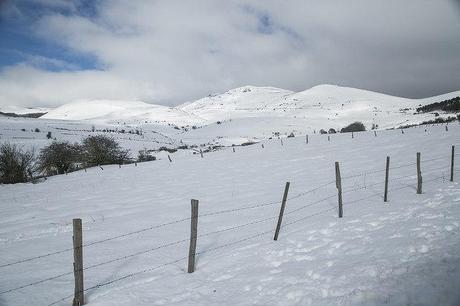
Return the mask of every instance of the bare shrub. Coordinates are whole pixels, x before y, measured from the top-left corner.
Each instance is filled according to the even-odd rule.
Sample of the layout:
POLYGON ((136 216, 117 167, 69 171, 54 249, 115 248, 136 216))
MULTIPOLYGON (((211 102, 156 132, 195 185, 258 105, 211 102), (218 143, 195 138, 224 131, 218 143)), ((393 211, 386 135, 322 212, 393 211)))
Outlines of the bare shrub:
POLYGON ((32 180, 35 172, 35 155, 33 150, 26 151, 14 144, 5 143, 0 145, 0 183, 5 184, 24 183, 32 180))

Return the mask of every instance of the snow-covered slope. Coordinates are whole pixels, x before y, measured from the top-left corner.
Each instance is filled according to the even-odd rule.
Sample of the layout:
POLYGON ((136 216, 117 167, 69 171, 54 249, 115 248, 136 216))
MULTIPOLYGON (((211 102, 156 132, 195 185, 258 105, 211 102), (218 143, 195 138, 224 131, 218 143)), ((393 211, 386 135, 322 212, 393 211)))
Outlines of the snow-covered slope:
POLYGON ((195 114, 203 118, 213 121, 232 119, 246 117, 255 117, 266 116, 273 111, 273 108, 278 105, 286 97, 294 93, 291 91, 270 87, 264 87, 246 86, 230 90, 222 94, 214 95, 178 106, 181 109, 195 114))
POLYGON ((277 138, 259 144, 200 155, 172 155, 173 163, 165 159, 136 165, 106 166, 52 177, 39 184, 0 185, 0 305, 71 305, 73 290, 72 218, 83 218, 85 298, 88 306, 120 305, 357 305, 458 305, 460 270, 460 156, 457 152, 454 182, 448 182, 451 144, 459 145, 460 125, 451 123, 447 132, 443 126, 408 128, 404 134, 397 130, 357 133, 353 139, 347 134, 321 135, 311 135, 308 146, 304 137, 285 138, 283 147, 277 138), (188 241, 190 234, 190 198, 200 199, 199 210, 196 272, 187 274, 188 241), (291 182, 283 223, 278 241, 272 239, 286 180, 291 182), (344 216, 338 219, 334 161, 340 161, 343 188, 344 216), (423 194, 416 195, 415 152, 422 153, 423 194), (389 202, 384 203, 382 198, 386 155, 391 157, 389 202))
POLYGON ((85 100, 63 105, 49 112, 41 118, 46 119, 77 120, 86 120, 110 122, 124 121, 128 123, 153 123, 164 124, 185 125, 202 124, 204 120, 185 111, 178 109, 164 106, 149 104, 143 102, 137 101, 101 100, 85 100))
POLYGON ((242 119, 237 125, 240 130, 244 125, 245 119, 262 118, 261 121, 272 120, 270 128, 257 128, 268 135, 275 131, 284 130, 289 130, 290 122, 299 130, 310 133, 314 130, 334 128, 339 129, 355 121, 361 121, 369 128, 375 124, 382 128, 388 128, 417 123, 434 118, 433 114, 414 114, 416 107, 458 96, 460 96, 460 91, 423 99, 406 99, 364 90, 332 85, 320 85, 301 92, 294 92, 278 88, 246 86, 230 90, 222 94, 214 95, 174 107, 169 107, 144 103, 139 101, 96 100, 92 101, 81 101, 67 104, 49 112, 43 119, 77 120, 92 120, 111 123, 123 121, 132 124, 151 123, 181 125, 197 125, 204 126, 218 122, 242 119))
POLYGON ((406 99, 359 89, 329 85, 319 85, 304 91, 295 93, 281 89, 247 86, 231 90, 223 94, 204 98, 178 107, 186 111, 197 115, 210 121, 224 120, 253 117, 279 117, 305 120, 305 128, 332 128, 342 127, 354 121, 361 121, 369 128, 372 124, 376 124, 383 128, 392 127, 412 123, 417 123, 434 117, 430 114, 413 115, 417 106, 437 102, 460 95, 460 91, 425 99, 406 99))

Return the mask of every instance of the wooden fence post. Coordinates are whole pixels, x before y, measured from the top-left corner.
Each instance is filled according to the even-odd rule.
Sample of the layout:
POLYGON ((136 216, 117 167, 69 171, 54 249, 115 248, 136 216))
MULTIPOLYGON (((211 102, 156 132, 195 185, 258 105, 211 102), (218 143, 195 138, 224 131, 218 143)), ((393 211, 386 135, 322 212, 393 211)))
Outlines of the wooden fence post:
POLYGON ((233 148, 233 153, 235 153, 235 148, 233 146, 232 150, 233 148))
POLYGON ((375 130, 374 132, 374 136, 377 137, 377 134, 375 130))
POLYGON ((445 130, 448 131, 448 125, 446 123, 445 130))
POLYGON ((335 162, 336 181, 336 185, 338 192, 338 201, 339 209, 338 214, 339 212, 339 218, 341 218, 343 217, 343 213, 342 192, 341 177, 339 165, 339 162, 335 162))
POLYGON ((200 153, 202 159, 203 157, 203 153, 201 149, 200 148, 200 153))
POLYGON ((353 130, 351 136, 352 134, 352 138, 354 138, 354 135, 353 130))
POLYGON ((172 161, 172 160, 169 154, 168 157, 168 158, 171 163, 172 161))
POLYGON ((307 145, 309 141, 308 134, 306 136, 306 143, 307 145))
POLYGON ((280 139, 282 147, 284 145, 283 142, 283 141, 284 140, 280 139))
POLYGON ((261 147, 264 148, 264 144, 262 144, 261 147))
POLYGON ((388 188, 389 176, 389 172, 390 158, 391 157, 387 156, 386 161, 385 179, 384 196, 384 202, 387 202, 388 200, 388 188))
POLYGON ((199 201, 192 198, 191 203, 191 226, 190 245, 189 249, 188 268, 188 273, 193 273, 195 270, 195 263, 196 245, 197 235, 198 213, 198 205, 199 201))
POLYGON ((278 220, 275 232, 274 239, 275 241, 278 240, 279 232, 281 227, 282 221, 283 216, 287 199, 289 189, 290 185, 290 182, 286 182, 285 188, 284 192, 281 206, 278 220))
POLYGON ((416 160, 417 166, 417 194, 421 194, 422 192, 422 176, 421 172, 420 157, 420 152, 417 152, 417 162, 416 160))
POLYGON ((452 145, 451 150, 451 166, 450 181, 453 182, 454 172, 454 159, 455 145, 452 145))
POLYGON ((84 305, 84 295, 83 272, 83 258, 82 235, 82 219, 73 219, 73 237, 74 259, 74 278, 75 282, 74 293, 74 297, 72 305, 77 306, 84 305))
POLYGON ((330 136, 328 134, 328 141, 330 141, 330 136))

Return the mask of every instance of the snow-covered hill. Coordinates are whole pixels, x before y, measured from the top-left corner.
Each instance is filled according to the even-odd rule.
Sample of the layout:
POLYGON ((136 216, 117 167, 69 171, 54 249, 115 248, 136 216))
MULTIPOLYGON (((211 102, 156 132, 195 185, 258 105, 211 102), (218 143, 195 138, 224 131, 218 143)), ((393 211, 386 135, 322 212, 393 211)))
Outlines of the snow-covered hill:
POLYGON ((205 120, 179 109, 158 105, 148 104, 143 102, 137 101, 103 100, 85 100, 63 105, 49 112, 40 118, 47 119, 72 120, 88 120, 100 122, 124 122, 134 124, 142 124, 146 123, 161 124, 188 125, 203 124, 205 120))
POLYGON ((334 305, 458 305, 460 270, 460 156, 457 152, 454 182, 448 182, 451 144, 459 145, 460 126, 455 122, 446 132, 444 126, 417 127, 406 129, 404 134, 397 130, 357 133, 353 139, 347 134, 321 135, 311 135, 308 145, 304 137, 286 138, 283 146, 277 138, 259 144, 209 153, 204 156, 172 154, 173 163, 165 159, 133 165, 97 167, 53 177, 39 184, 0 185, 0 305, 70 305, 74 290, 72 240, 72 218, 83 218, 85 298, 88 305, 334 305), (196 272, 187 274, 188 241, 190 233, 190 198, 200 199, 199 212, 196 272), (338 219, 334 161, 340 161, 343 188, 344 218, 338 219), (279 240, 272 240, 286 180, 291 183, 279 240), (422 153, 423 194, 416 195, 415 152, 422 153), (382 200, 386 155, 391 157, 388 204, 382 200))
POLYGON ((460 91, 447 94, 440 96, 423 99, 406 99, 364 90, 330 85, 319 85, 307 90, 296 93, 280 89, 260 87, 247 86, 231 90, 223 94, 208 97, 177 107, 211 121, 258 117, 276 117, 302 120, 306 129, 334 128, 341 127, 355 121, 360 121, 370 128, 374 123, 382 128, 394 127, 411 123, 418 123, 434 117, 430 114, 422 114, 414 115, 416 107, 454 97, 460 96, 460 91))
MULTIPOLYGON (((155 105, 137 101, 98 100, 92 101, 81 101, 67 104, 50 111, 43 119, 78 120, 93 120, 112 123, 121 121, 133 124, 153 123, 160 124, 171 124, 180 126, 191 125, 199 125, 204 126, 218 122, 251 118, 278 118, 280 126, 273 122, 270 130, 286 130, 289 125, 284 122, 291 122, 301 130, 306 131, 333 128, 337 129, 355 121, 361 121, 369 128, 373 125, 377 125, 381 128, 397 127, 403 125, 417 123, 434 118, 433 114, 413 114, 418 106, 440 101, 460 95, 460 91, 454 92, 439 96, 422 99, 406 99, 364 90, 330 85, 320 85, 301 92, 294 92, 278 88, 246 86, 230 90, 222 94, 214 95, 174 107, 155 105)), ((271 134, 269 130, 264 130, 264 134, 271 134)))

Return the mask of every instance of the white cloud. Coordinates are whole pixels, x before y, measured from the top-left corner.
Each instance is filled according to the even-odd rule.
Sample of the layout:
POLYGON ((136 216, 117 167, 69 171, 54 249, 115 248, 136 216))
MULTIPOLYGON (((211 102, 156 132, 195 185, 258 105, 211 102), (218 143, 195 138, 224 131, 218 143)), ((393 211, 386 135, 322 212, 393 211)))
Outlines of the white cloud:
POLYGON ((419 96, 457 89, 460 79, 457 72, 460 65, 460 23, 453 4, 448 1, 397 1, 357 0, 352 2, 334 1, 137 1, 112 0, 100 2, 97 16, 86 17, 75 14, 45 14, 32 25, 37 36, 61 45, 75 52, 97 57, 101 70, 49 72, 30 61, 4 69, 0 74, 0 104, 43 105, 50 106, 68 102, 78 98, 105 98, 138 99, 154 103, 173 104, 242 85, 267 85, 299 90, 321 83, 336 83, 404 95, 419 96))

